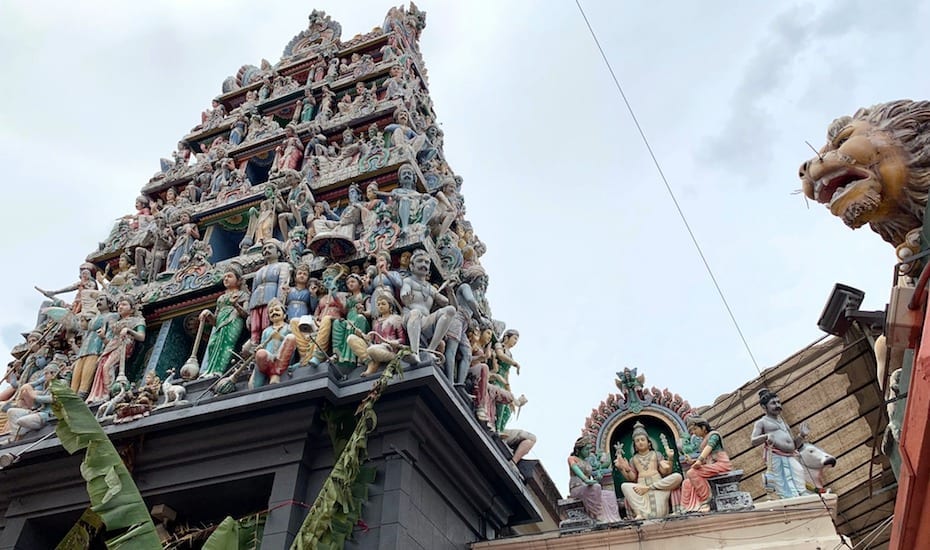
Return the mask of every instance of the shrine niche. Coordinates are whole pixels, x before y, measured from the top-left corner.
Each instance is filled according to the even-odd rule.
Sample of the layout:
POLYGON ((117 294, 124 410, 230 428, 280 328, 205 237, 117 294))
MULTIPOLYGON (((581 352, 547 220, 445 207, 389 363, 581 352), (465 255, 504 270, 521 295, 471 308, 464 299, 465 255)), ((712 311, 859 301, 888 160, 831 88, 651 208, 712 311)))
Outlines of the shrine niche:
POLYGON ((738 483, 741 472, 732 470, 720 434, 692 410, 690 404, 679 395, 668 390, 645 387, 645 376, 634 369, 626 368, 617 374, 616 385, 620 391, 609 395, 588 417, 569 459, 571 497, 560 504, 563 530, 583 529, 598 523, 662 519, 674 515, 740 508, 747 501, 739 490, 738 483))

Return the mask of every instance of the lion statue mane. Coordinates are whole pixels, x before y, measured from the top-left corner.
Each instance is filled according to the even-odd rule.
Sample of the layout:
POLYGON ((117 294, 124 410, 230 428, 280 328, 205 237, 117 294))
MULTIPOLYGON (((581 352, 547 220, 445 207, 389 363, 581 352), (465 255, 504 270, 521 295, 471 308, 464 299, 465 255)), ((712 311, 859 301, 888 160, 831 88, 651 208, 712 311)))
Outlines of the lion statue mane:
POLYGON ((850 227, 857 228, 866 223, 886 241, 899 248, 899 256, 906 257, 901 250, 902 246, 913 248, 922 227, 930 189, 930 101, 899 100, 859 109, 851 116, 840 117, 831 123, 827 132, 827 144, 812 158, 802 165, 800 173, 805 195, 826 205, 850 227), (889 181, 888 173, 901 174, 900 183, 889 181), (896 167, 889 168, 888 164, 898 162, 896 167))

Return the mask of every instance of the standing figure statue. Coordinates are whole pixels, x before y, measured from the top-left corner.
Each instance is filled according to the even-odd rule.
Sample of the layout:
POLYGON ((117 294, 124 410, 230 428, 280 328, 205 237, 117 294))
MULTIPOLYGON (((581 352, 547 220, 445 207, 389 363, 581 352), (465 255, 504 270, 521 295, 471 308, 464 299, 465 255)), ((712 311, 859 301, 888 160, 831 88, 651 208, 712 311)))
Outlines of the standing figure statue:
POLYGON ((240 266, 232 263, 226 270, 222 279, 225 291, 217 300, 215 314, 207 309, 200 312, 199 317, 201 323, 210 323, 215 325, 211 333, 207 344, 206 359, 206 366, 200 373, 201 378, 206 377, 221 376, 228 366, 235 346, 239 339, 245 326, 245 320, 248 316, 249 292, 241 288, 243 274, 240 266))
POLYGON ((269 176, 272 177, 281 173, 285 170, 291 170, 296 171, 300 169, 303 156, 303 152, 304 146, 297 134, 294 124, 292 123, 285 126, 285 137, 283 141, 275 150, 275 158, 269 176))
POLYGON ((82 318, 83 335, 72 374, 71 387, 81 399, 85 399, 89 393, 94 377, 100 355, 104 347, 104 340, 101 333, 104 328, 116 315, 111 312, 111 303, 108 294, 100 293, 97 299, 97 309, 99 313, 90 319, 82 318))
POLYGON ((669 504, 671 492, 682 484, 682 477, 680 473, 674 472, 670 460, 674 455, 673 449, 666 449, 666 456, 662 456, 657 452, 642 423, 637 421, 632 432, 635 452, 628 461, 619 450, 616 454, 615 465, 627 481, 621 485, 621 490, 628 505, 635 515, 635 519, 647 519, 660 518, 668 515, 670 508, 669 504))
MULTIPOLYGON (((508 329, 503 334, 500 341, 494 346, 495 350, 496 368, 490 375, 489 382, 510 391, 509 374, 511 367, 515 368, 518 375, 520 371, 520 364, 512 358, 511 350, 517 343, 519 339, 519 332, 514 329, 508 329)), ((512 413, 512 404, 498 404, 496 414, 496 430, 501 433, 506 427, 512 413)))
POLYGON ((125 365, 131 356, 135 343, 144 341, 146 334, 146 325, 143 317, 134 315, 135 304, 129 296, 122 296, 117 302, 117 317, 109 320, 103 328, 99 329, 98 334, 104 336, 105 343, 99 359, 92 387, 86 401, 91 404, 106 400, 110 396, 111 386, 114 382, 129 385, 125 378, 125 365))
POLYGON ((40 317, 37 325, 41 324, 47 316, 57 321, 61 321, 68 311, 76 315, 82 313, 91 316, 97 313, 96 308, 96 300, 98 292, 98 286, 95 276, 97 272, 97 266, 86 262, 80 265, 78 281, 61 289, 50 291, 36 286, 35 289, 47 297, 51 301, 43 302, 40 309, 40 317), (68 305, 54 296, 77 290, 73 303, 68 305))
POLYGON ((803 441, 794 438, 787 423, 781 418, 782 406, 777 395, 764 387, 759 393, 759 402, 766 414, 755 423, 750 440, 751 445, 755 446, 764 444, 764 458, 767 468, 764 478, 766 490, 775 493, 781 498, 789 498, 810 494, 805 485, 804 469, 798 457, 797 449, 803 441))
POLYGON ((733 470, 728 455, 724 450, 722 437, 717 431, 713 430, 708 422, 700 416, 690 416, 686 421, 690 435, 701 438, 698 455, 691 464, 682 485, 681 503, 683 511, 688 512, 694 511, 705 512, 710 511, 711 488, 708 479, 733 470))
POLYGON ((267 307, 274 298, 283 299, 285 295, 285 289, 290 284, 291 268, 289 264, 281 261, 282 249, 279 241, 270 238, 262 243, 262 256, 266 264, 258 270, 253 278, 249 306, 251 339, 252 343, 256 345, 260 342, 262 331, 271 324, 267 307))
POLYGON ((430 257, 426 251, 419 249, 411 256, 411 275, 404 278, 401 293, 401 299, 406 309, 405 321, 411 349, 414 358, 419 359, 421 336, 429 341, 427 349, 431 351, 436 350, 446 334, 455 314, 455 308, 449 304, 448 299, 435 288, 428 280, 431 264, 430 257), (441 306, 436 311, 432 311, 434 304, 441 306))

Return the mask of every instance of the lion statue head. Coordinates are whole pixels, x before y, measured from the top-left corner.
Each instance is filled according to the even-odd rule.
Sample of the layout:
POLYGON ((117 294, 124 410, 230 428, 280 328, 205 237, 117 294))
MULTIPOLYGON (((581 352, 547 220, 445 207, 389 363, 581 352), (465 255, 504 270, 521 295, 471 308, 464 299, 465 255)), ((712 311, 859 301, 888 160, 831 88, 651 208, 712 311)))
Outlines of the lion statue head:
POLYGON ((815 156, 801 165, 799 174, 805 195, 825 205, 848 226, 855 229, 867 223, 886 241, 897 247, 907 244, 908 233, 922 227, 930 186, 930 101, 899 100, 860 109, 852 116, 844 116, 833 121, 828 128, 826 143, 815 156))

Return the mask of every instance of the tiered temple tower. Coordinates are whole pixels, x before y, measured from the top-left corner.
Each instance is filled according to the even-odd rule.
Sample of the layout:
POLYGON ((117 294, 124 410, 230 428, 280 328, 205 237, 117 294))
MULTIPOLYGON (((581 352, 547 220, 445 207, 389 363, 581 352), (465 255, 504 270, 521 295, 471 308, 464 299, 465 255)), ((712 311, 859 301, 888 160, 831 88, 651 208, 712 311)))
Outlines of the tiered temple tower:
POLYGON ((466 219, 460 179, 446 161, 418 44, 426 14, 413 6, 390 9, 381 28, 342 42, 340 24, 313 10, 307 28, 290 40, 277 64, 245 65, 223 82, 221 94, 142 189, 133 214, 123 217, 82 267, 72 303, 50 290, 31 340, 14 350, 15 393, 10 398, 7 453, 17 461, 0 470, 0 549, 53 547, 87 505, 76 458, 67 456, 54 438, 31 444, 53 428, 41 402, 21 403, 24 385, 43 396, 46 377, 63 376, 96 410, 109 436, 130 460, 133 475, 148 504, 172 510, 177 518, 161 525, 169 533, 180 525, 213 525, 224 517, 263 513, 263 548, 288 546, 336 458, 339 410, 354 411, 386 364, 402 356, 404 379, 393 381, 377 406, 379 424, 368 436, 368 454, 375 473, 354 544, 361 548, 454 548, 511 531, 515 525, 554 517, 552 481, 530 460, 515 468, 500 437, 511 411, 524 402, 509 389, 508 372, 518 335, 493 317, 484 294, 489 280, 479 260, 486 249, 466 219), (165 380, 185 389, 171 407, 158 392, 165 380), (104 336, 93 349, 97 327, 104 336))

